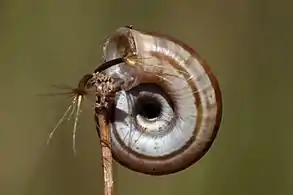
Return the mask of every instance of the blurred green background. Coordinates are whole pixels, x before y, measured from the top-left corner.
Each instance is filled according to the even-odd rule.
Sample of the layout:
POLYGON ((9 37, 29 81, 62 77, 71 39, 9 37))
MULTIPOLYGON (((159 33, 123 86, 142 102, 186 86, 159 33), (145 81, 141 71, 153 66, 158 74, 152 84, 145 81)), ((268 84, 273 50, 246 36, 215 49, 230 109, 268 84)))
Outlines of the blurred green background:
POLYGON ((204 158, 187 170, 170 176, 160 177, 145 176, 134 172, 115 164, 115 195, 122 195, 233 195, 293 195, 293 147, 292 102, 292 56, 293 46, 292 3, 288 1, 258 0, 179 0, 143 1, 61 0, 0 0, 0 80, 1 85, 0 108, 0 194, 15 195, 58 195, 65 194, 78 195, 103 194, 103 189, 99 143, 94 127, 94 122, 90 112, 84 112, 77 136, 77 157, 72 152, 71 124, 64 124, 57 132, 50 145, 45 144, 48 135, 70 102, 64 97, 41 97, 36 94, 60 91, 49 86, 55 84, 66 84, 74 86, 83 74, 93 70, 101 60, 101 47, 106 37, 121 26, 132 24, 137 28, 146 31, 159 31, 173 36, 191 45, 207 60, 219 80, 223 95, 224 108, 222 125, 214 145, 204 158))

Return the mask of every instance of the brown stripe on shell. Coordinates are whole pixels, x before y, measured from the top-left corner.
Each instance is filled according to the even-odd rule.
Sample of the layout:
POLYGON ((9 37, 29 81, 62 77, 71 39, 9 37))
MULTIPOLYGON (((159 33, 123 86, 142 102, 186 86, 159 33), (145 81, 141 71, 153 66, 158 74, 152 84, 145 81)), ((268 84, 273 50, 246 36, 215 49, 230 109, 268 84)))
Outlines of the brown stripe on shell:
MULTIPOLYGON (((176 151, 162 157, 151 157, 139 154, 131 150, 130 154, 125 156, 125 153, 121 154, 120 151, 113 153, 113 158, 121 164, 135 171, 153 175, 158 175, 169 174, 177 172, 181 170, 185 169, 203 157, 208 150, 211 146, 217 134, 220 125, 222 113, 222 100, 221 93, 217 79, 215 78, 206 62, 190 47, 184 43, 170 36, 159 33, 148 33, 138 32, 140 33, 157 37, 168 40, 174 42, 180 46, 184 49, 188 51, 192 58, 196 58, 201 65, 204 69, 210 80, 212 86, 214 90, 216 100, 217 108, 216 118, 214 127, 211 131, 212 135, 208 137, 210 139, 201 139, 205 137, 202 137, 196 141, 197 130, 201 129, 199 126, 203 119, 202 113, 197 115, 199 121, 201 122, 197 122, 194 136, 193 136, 182 149, 176 151), (197 142, 197 141, 201 142, 194 145, 193 143, 197 142)), ((196 105, 199 113, 203 112, 199 95, 195 93, 195 97, 197 101, 196 105)), ((182 69, 177 63, 172 62, 173 59, 168 59, 167 56, 163 56, 164 60, 166 60, 173 66, 177 69, 179 68, 182 69)), ((197 88, 193 82, 187 78, 187 81, 191 87, 195 92, 197 88)), ((129 147, 127 146, 120 140, 121 147, 123 147, 125 151, 129 151, 129 147)), ((162 54, 151 54, 158 58, 162 58, 162 54)), ((116 135, 117 140, 121 138, 116 135)), ((131 40, 133 41, 133 37, 131 36, 131 40)), ((187 58, 185 62, 189 62, 187 58)), ((125 37, 130 37, 128 36, 124 34, 125 37)), ((206 103, 209 104, 209 101, 206 103)))
POLYGON ((162 38, 173 42, 177 44, 190 53, 190 55, 197 59, 198 61, 202 66, 209 77, 210 80, 212 85, 215 92, 216 99, 217 105, 217 112, 215 125, 213 130, 213 134, 210 140, 210 143, 208 143, 203 154, 203 156, 206 152, 211 146, 215 138, 220 127, 222 116, 222 97, 221 92, 218 81, 212 72, 210 67, 202 57, 192 48, 183 42, 175 38, 163 33, 155 32, 140 32, 143 34, 149 35, 162 38))
MULTIPOLYGON (((207 142, 206 147, 208 147, 201 150, 203 151, 199 153, 187 152, 194 155, 186 155, 182 159, 182 153, 188 149, 195 141, 203 119, 202 114, 203 111, 200 97, 198 93, 193 93, 196 100, 195 103, 198 111, 196 127, 195 126, 194 134, 186 143, 182 148, 171 153, 167 155, 155 157, 144 155, 129 149, 129 146, 125 145, 118 135, 116 135, 116 139, 120 142, 120 146, 124 148, 124 150, 129 152, 129 158, 134 158, 130 156, 133 155, 138 159, 137 164, 133 164, 130 159, 127 158, 123 160, 117 159, 119 162, 124 161, 122 163, 133 170, 141 172, 142 170, 146 173, 155 175, 168 174, 176 172, 184 169, 188 167, 196 161, 200 159, 208 149, 209 145, 207 142), (156 166, 156 170, 152 169, 156 166)), ((162 55, 153 51, 151 55, 161 60, 167 61, 171 65, 176 69, 183 69, 177 63, 176 61, 168 56, 162 55)), ((187 75, 183 75, 187 81, 189 85, 194 91, 198 90, 195 84, 192 80, 188 80, 189 76, 187 75)), ((154 79, 153 82, 147 82, 150 83, 155 83, 162 86, 160 83, 156 83, 157 79, 154 79)), ((212 136, 211 142, 215 136, 212 136)))

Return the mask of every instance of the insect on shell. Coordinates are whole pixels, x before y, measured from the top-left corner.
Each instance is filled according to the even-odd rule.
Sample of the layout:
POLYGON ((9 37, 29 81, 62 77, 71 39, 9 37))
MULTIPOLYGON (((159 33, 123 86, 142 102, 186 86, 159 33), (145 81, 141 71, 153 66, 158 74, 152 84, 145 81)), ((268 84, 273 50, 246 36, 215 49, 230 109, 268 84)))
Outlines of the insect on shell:
POLYGON ((112 150, 115 160, 134 171, 152 175, 164 175, 174 173, 185 169, 202 158, 212 145, 220 125, 222 112, 222 105, 221 92, 217 80, 204 60, 191 48, 180 41, 169 36, 156 33, 146 33, 127 27, 120 28, 107 39, 103 48, 105 62, 120 57, 125 57, 125 62, 107 69, 105 73, 113 77, 119 77, 125 81, 124 92, 119 93, 115 102, 114 117, 111 127, 112 150))

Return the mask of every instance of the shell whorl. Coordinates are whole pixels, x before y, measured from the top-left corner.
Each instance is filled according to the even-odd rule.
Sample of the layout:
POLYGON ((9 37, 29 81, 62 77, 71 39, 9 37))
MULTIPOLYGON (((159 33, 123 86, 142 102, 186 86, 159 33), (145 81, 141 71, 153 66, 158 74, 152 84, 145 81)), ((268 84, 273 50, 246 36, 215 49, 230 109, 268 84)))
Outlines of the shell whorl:
POLYGON ((169 36, 156 33, 146 33, 125 27, 119 29, 111 36, 107 40, 104 46, 104 60, 108 61, 120 57, 125 57, 126 62, 109 68, 104 72, 109 76, 119 78, 125 81, 124 91, 117 95, 114 112, 114 119, 111 125, 112 150, 115 160, 121 164, 135 171, 147 174, 156 175, 175 173, 188 167, 200 159, 210 147, 214 140, 221 122, 222 107, 221 92, 217 81, 208 66, 195 51, 183 43, 169 36), (138 58, 126 58, 129 54, 138 58))

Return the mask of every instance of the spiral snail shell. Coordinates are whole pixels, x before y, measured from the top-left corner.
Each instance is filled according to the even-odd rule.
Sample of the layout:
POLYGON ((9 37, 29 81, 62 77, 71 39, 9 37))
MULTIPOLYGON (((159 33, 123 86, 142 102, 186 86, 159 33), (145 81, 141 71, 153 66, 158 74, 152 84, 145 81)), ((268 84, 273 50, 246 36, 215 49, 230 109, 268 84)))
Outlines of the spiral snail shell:
POLYGON ((111 128, 112 153, 116 161, 130 169, 141 173, 153 175, 165 175, 180 171, 188 167, 203 157, 213 143, 220 125, 222 112, 222 105, 221 92, 217 80, 208 66, 193 49, 181 42, 169 36, 156 33, 145 33, 129 27, 121 27, 106 40, 103 50, 105 62, 120 57, 125 57, 125 62, 114 66, 104 71, 108 75, 125 80, 124 91, 117 94, 111 128))

